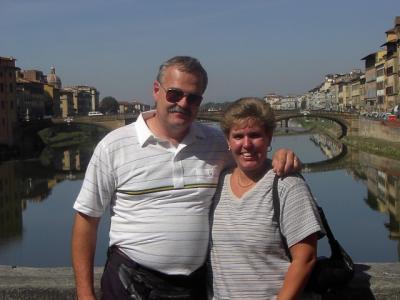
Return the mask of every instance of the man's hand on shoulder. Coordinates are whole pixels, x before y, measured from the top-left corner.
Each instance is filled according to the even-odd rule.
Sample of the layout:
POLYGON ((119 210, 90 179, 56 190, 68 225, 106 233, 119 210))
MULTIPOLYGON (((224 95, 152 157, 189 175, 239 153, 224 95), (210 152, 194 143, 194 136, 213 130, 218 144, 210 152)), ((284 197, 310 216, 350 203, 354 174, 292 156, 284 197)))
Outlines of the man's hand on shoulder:
POLYGON ((272 160, 272 165, 275 172, 278 176, 281 176, 290 174, 301 171, 302 167, 302 163, 292 150, 283 148, 279 148, 274 154, 272 160))

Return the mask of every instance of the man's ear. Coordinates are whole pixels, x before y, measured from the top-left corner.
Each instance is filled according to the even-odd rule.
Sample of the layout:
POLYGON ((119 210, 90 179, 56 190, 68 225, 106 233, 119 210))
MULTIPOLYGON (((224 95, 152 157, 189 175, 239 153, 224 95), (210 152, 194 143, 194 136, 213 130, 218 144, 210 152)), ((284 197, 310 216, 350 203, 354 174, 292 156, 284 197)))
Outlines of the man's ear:
POLYGON ((153 96, 156 101, 158 100, 160 88, 160 84, 159 82, 155 80, 153 83, 153 96))

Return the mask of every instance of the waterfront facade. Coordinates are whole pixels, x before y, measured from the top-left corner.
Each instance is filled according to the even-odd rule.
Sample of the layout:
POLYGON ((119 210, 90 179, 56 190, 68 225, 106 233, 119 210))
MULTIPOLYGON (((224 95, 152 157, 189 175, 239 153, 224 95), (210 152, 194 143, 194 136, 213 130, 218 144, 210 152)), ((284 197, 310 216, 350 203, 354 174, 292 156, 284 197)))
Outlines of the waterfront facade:
POLYGON ((301 107, 301 101, 300 97, 296 96, 283 96, 278 94, 272 93, 270 93, 265 96, 264 97, 263 99, 270 104, 273 109, 278 110, 293 110, 297 109, 301 107))
POLYGON ((366 80, 366 93, 365 106, 367 111, 372 111, 389 112, 394 110, 400 103, 399 77, 400 43, 400 16, 397 16, 394 21, 394 27, 386 31, 386 42, 380 46, 383 48, 362 58, 365 60, 366 80))
POLYGON ((73 93, 73 92, 65 90, 61 90, 60 93, 60 111, 61 117, 65 118, 69 116, 73 116, 75 114, 74 110, 73 93))
POLYGON ((14 145, 15 141, 15 133, 17 122, 16 88, 16 72, 15 59, 13 58, 0 57, 0 145, 5 145, 10 146, 14 145))
POLYGON ((306 100, 306 108, 314 110, 339 111, 347 111, 360 110, 362 106, 361 99, 364 99, 365 77, 362 71, 358 69, 354 69, 351 72, 342 74, 326 74, 324 81, 320 85, 303 95, 306 100))
MULTIPOLYGON (((63 89, 63 93, 71 93, 72 97, 72 107, 73 115, 87 116, 90 111, 97 111, 99 107, 99 93, 96 88, 84 85, 78 85, 76 86, 66 87, 63 89)), ((67 107, 65 111, 71 111, 71 107, 67 107)), ((68 102, 64 102, 64 105, 66 105, 70 102, 66 101, 68 102)), ((63 117, 65 114, 63 110, 63 117)))
POLYGON ((118 102, 119 106, 119 113, 130 113, 143 112, 147 111, 151 109, 151 106, 139 102, 135 100, 131 100, 133 101, 120 101, 118 102))
MULTIPOLYGON (((56 77, 54 81, 48 81, 49 75, 45 76, 42 71, 36 70, 23 70, 17 72, 17 115, 19 120, 31 121, 32 120, 40 120, 48 116, 60 116, 60 92, 61 82, 55 74, 52 74, 56 77)), ((54 67, 51 72, 55 72, 54 67)))
POLYGON ((400 47, 399 41, 400 37, 400 17, 397 18, 398 23, 394 29, 387 31, 387 42, 381 46, 386 46, 385 72, 386 74, 385 89, 385 93, 386 99, 385 108, 393 106, 400 103, 399 94, 399 61, 400 57, 399 53, 400 47))
POLYGON ((312 109, 321 109, 337 111, 364 112, 395 112, 399 109, 400 103, 400 38, 400 16, 397 16, 394 21, 394 27, 386 32, 386 42, 381 45, 382 48, 361 58, 364 62, 365 71, 355 70, 348 73, 338 74, 330 74, 326 75, 324 82, 306 93, 305 97, 307 100, 307 108, 312 109))

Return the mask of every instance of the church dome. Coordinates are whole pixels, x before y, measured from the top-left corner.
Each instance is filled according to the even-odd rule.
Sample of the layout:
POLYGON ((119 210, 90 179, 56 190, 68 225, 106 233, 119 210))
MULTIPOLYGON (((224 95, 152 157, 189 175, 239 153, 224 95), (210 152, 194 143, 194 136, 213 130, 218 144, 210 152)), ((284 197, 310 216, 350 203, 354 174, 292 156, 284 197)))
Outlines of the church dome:
POLYGON ((61 89, 61 85, 62 86, 60 78, 56 75, 55 71, 55 67, 51 67, 51 71, 47 76, 47 83, 54 86, 55 87, 61 89))

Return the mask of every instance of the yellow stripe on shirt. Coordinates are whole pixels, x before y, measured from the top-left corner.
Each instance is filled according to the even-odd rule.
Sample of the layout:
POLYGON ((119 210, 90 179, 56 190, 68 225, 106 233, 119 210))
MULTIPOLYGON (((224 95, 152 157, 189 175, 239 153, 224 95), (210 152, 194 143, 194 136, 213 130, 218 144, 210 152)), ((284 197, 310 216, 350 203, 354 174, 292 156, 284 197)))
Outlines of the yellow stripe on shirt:
POLYGON ((132 195, 140 195, 158 192, 172 190, 184 189, 201 188, 216 188, 218 184, 210 183, 204 183, 200 184, 188 184, 183 186, 185 187, 181 188, 176 188, 172 186, 168 186, 153 188, 141 190, 134 191, 130 190, 118 190, 116 191, 123 194, 132 195))

